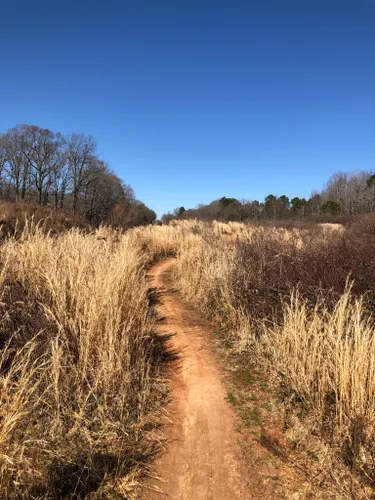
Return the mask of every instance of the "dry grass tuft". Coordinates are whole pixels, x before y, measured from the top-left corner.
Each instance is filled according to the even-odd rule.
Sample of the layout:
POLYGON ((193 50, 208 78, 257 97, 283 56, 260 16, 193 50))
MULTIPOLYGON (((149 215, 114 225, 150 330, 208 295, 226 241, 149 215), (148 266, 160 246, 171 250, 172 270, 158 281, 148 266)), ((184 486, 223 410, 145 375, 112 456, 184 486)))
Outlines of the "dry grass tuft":
POLYGON ((131 230, 131 233, 140 251, 144 253, 150 262, 163 258, 171 256, 175 256, 181 247, 188 240, 190 244, 199 243, 200 240, 198 236, 204 231, 204 224, 196 221, 181 221, 181 223, 171 225, 139 227, 131 230))
POLYGON ((148 288, 145 278, 145 262, 133 234, 122 235, 106 230, 85 234, 75 229, 53 238, 38 227, 26 227, 20 238, 7 239, 0 248, 1 276, 2 287, 0 328, 0 498, 81 498, 94 494, 99 495, 109 489, 120 494, 127 481, 155 450, 156 443, 150 438, 145 439, 145 430, 152 422, 151 413, 155 405, 161 352, 160 344, 152 333, 153 322, 150 314, 148 288))
POLYGON ((289 302, 283 305, 283 320, 280 325, 264 326, 272 357, 278 369, 286 378, 304 404, 311 409, 321 424, 326 438, 343 449, 344 457, 352 466, 356 464, 361 467, 373 466, 372 448, 374 443, 375 419, 375 333, 372 322, 364 313, 363 300, 352 298, 349 286, 331 311, 320 300, 312 310, 307 301, 302 299, 298 293, 293 293, 289 302))

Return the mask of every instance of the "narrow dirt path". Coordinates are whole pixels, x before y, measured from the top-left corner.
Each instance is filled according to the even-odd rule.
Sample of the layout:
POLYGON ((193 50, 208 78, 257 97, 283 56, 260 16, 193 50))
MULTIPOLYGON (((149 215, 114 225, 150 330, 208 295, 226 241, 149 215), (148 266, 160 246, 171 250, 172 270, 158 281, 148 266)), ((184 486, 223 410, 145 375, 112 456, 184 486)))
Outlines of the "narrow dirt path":
POLYGON ((150 499, 171 498, 190 500, 245 500, 250 497, 246 481, 247 474, 242 471, 240 452, 237 443, 238 436, 234 431, 234 415, 228 403, 219 368, 213 354, 205 322, 198 318, 182 304, 163 275, 174 263, 174 259, 168 259, 154 266, 151 271, 152 286, 160 291, 160 300, 157 307, 157 313, 162 319, 159 326, 160 334, 173 334, 170 347, 181 355, 172 368, 172 401, 169 407, 165 430, 168 443, 166 451, 155 464, 155 476, 147 481, 144 498, 150 499))
POLYGON ((317 490, 314 485, 315 471, 310 481, 302 466, 292 467, 283 448, 284 436, 277 427, 265 425, 260 435, 249 432, 240 434, 233 429, 239 423, 227 399, 227 394, 223 381, 223 369, 218 365, 212 345, 212 324, 181 300, 166 273, 172 268, 176 259, 169 259, 156 264, 150 271, 151 282, 158 294, 157 307, 159 333, 170 337, 168 348, 172 354, 177 353, 170 365, 171 391, 171 401, 165 410, 163 436, 166 440, 165 452, 158 458, 147 481, 143 485, 142 500, 178 499, 183 500, 298 500, 310 498, 340 498, 325 494, 318 483, 317 490))

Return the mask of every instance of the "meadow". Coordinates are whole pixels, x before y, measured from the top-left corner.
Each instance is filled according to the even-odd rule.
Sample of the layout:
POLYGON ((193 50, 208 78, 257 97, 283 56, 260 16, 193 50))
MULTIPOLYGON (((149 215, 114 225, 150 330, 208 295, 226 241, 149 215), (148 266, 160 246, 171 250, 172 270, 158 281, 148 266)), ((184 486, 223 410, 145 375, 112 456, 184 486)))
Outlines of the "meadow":
MULTIPOLYGON (((287 445, 282 453, 301 468, 309 469, 307 475, 317 483, 327 484, 324 498, 371 498, 374 481, 375 371, 374 301, 375 263, 375 218, 369 215, 354 219, 346 224, 320 223, 249 225, 234 223, 183 221, 172 223, 168 226, 142 229, 144 238, 153 241, 147 245, 156 252, 160 251, 154 244, 163 245, 164 253, 177 255, 174 273, 175 285, 184 298, 215 323, 220 334, 220 341, 232 354, 226 356, 229 370, 241 375, 256 373, 262 387, 269 387, 263 397, 278 409, 275 421, 286 437, 287 445)), ((241 390, 239 398, 229 395, 241 413, 241 390)), ((252 414, 259 409, 252 407, 252 414)))
POLYGON ((172 280, 182 297, 214 322, 223 340, 221 345, 244 364, 260 376, 264 386, 270 386, 267 396, 279 409, 276 418, 288 442, 286 458, 317 472, 317 480, 335 484, 343 498, 371 498, 374 478, 375 375, 374 298, 375 258, 375 218, 363 216, 346 224, 253 225, 214 222, 180 221, 161 226, 147 226, 123 232, 105 227, 94 230, 73 228, 54 233, 34 221, 24 222, 22 231, 3 235, 0 250, 1 308, 0 327, 0 498, 134 498, 136 488, 160 447, 157 429, 169 382, 165 379, 166 355, 162 340, 154 332, 155 320, 147 271, 151 263, 169 256, 176 257, 172 280))

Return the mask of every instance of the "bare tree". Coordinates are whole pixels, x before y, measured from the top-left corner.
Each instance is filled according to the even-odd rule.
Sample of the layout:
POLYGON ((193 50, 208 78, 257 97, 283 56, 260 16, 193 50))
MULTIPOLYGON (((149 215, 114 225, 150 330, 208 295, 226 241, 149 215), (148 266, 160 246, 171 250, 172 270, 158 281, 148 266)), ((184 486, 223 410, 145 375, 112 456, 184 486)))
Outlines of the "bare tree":
POLYGON ((104 221, 109 222, 113 210, 116 204, 122 200, 124 196, 124 191, 120 179, 110 170, 105 162, 95 159, 90 163, 88 175, 84 190, 84 196, 82 200, 82 207, 81 212, 88 220, 92 225, 98 225, 104 221))
POLYGON ((0 135, 0 193, 8 199, 36 201, 40 204, 53 203, 55 208, 71 207, 76 212, 86 217, 91 224, 98 225, 103 222, 114 223, 115 216, 121 220, 119 225, 124 227, 151 222, 156 218, 155 213, 135 198, 133 190, 119 179, 104 161, 99 160, 96 154, 97 145, 93 137, 80 134, 73 134, 66 138, 61 134, 37 126, 19 125, 0 135))
MULTIPOLYGON (((129 185, 122 184, 123 194, 123 199, 118 202, 113 208, 110 220, 111 224, 118 227, 127 228, 154 223, 156 219, 156 213, 148 208, 145 204, 136 199, 133 189, 129 185)), ((178 211, 181 213, 181 206, 178 211)))
POLYGON ((50 180, 51 178, 50 186, 54 199, 55 208, 64 208, 64 204, 66 192, 68 187, 69 179, 69 171, 66 160, 66 155, 63 151, 60 156, 60 161, 56 163, 54 167, 51 171, 50 180))
POLYGON ((28 162, 24 155, 25 149, 25 133, 27 125, 20 125, 11 129, 5 134, 4 134, 2 139, 4 155, 5 158, 4 165, 11 182, 14 187, 16 200, 24 199, 26 195, 26 191, 28 180, 29 169, 28 162))
POLYGON ((62 146, 64 142, 63 136, 58 133, 54 133, 47 129, 43 129, 36 126, 25 126, 25 143, 24 154, 30 168, 30 174, 37 191, 39 205, 48 203, 48 196, 52 181, 52 174, 59 166, 62 160, 62 146))
POLYGON ((7 157, 5 145, 5 136, 4 134, 0 134, 0 180, 1 180, 3 172, 4 171, 7 159, 7 157))
POLYGON ((82 134, 73 134, 68 138, 66 151, 70 180, 72 189, 73 205, 73 211, 77 213, 78 207, 78 201, 80 193, 89 185, 92 180, 93 174, 93 163, 95 163, 97 146, 93 136, 86 136, 82 134))
POLYGON ((351 215, 375 210, 374 209, 374 189, 372 185, 369 186, 367 182, 371 175, 371 172, 364 172, 354 172, 349 174, 345 173, 337 173, 332 176, 327 183, 321 194, 323 202, 330 201, 339 201, 342 213, 351 215))

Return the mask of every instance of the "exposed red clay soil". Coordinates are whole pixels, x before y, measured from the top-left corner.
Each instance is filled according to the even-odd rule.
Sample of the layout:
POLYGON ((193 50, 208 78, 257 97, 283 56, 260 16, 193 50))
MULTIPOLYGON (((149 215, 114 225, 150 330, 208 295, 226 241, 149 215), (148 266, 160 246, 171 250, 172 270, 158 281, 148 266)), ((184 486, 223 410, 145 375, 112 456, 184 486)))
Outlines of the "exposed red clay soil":
POLYGON ((227 394, 222 379, 222 374, 215 357, 210 339, 210 324, 183 304, 163 275, 169 270, 174 263, 174 259, 168 259, 154 266, 151 271, 152 286, 159 291, 160 299, 157 306, 157 313, 160 318, 159 329, 160 334, 174 334, 170 341, 170 349, 179 352, 179 359, 172 362, 171 373, 171 402, 167 409, 164 430, 167 444, 165 452, 155 461, 153 473, 143 486, 143 499, 156 500, 167 498, 190 500, 244 500, 256 498, 268 499, 287 498, 269 478, 277 472, 272 464, 263 464, 268 453, 258 443, 252 447, 253 455, 250 462, 243 457, 239 443, 239 434, 234 431, 235 423, 235 416, 231 407, 226 399, 227 394))

